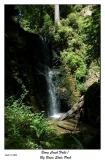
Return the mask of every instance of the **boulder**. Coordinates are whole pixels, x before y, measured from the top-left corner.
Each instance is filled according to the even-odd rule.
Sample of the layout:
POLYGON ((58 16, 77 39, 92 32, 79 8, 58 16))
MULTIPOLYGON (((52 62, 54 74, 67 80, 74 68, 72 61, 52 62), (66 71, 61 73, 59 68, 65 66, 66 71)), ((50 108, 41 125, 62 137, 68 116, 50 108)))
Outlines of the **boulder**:
POLYGON ((88 88, 86 93, 85 94, 84 99, 84 103, 83 107, 84 109, 84 113, 83 120, 88 123, 94 126, 99 127, 100 125, 100 82, 96 82, 94 83, 88 88))

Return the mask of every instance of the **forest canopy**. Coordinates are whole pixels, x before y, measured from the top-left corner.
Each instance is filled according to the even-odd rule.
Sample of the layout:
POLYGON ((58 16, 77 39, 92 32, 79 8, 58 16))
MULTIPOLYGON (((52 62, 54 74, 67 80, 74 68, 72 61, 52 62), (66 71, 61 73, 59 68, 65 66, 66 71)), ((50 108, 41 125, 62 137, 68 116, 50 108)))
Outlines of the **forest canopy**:
POLYGON ((41 35, 46 36, 47 40, 51 41, 50 37, 51 38, 53 38, 57 42, 57 39, 63 39, 67 41, 65 45, 64 49, 70 48, 70 49, 75 47, 75 49, 73 50, 78 50, 82 49, 83 53, 84 52, 82 48, 79 46, 84 46, 86 49, 84 54, 86 54, 85 56, 90 62, 92 59, 98 59, 100 56, 100 5, 61 5, 59 6, 60 18, 60 26, 53 25, 55 24, 54 17, 54 5, 18 5, 16 7, 18 11, 17 18, 22 27, 26 30, 29 31, 36 33, 43 34, 41 35), (71 40, 76 42, 70 42, 72 41, 71 40), (77 42, 76 47, 75 45, 77 42))

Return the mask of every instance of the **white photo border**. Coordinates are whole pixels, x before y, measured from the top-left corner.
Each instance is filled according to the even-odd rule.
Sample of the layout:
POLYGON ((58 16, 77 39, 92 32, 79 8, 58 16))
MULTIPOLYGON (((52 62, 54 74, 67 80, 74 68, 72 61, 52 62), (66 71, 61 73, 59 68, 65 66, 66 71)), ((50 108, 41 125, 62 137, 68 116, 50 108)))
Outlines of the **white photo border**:
MULTIPOLYGON (((104 99, 105 93, 104 94, 105 88, 105 52, 105 28, 104 24, 105 20, 105 5, 104 0, 51 0, 53 1, 45 0, 21 0, 1 0, 0 3, 0 108, 0 133, 0 159, 3 160, 30 160, 28 159, 35 160, 40 160, 40 156, 43 155, 42 152, 43 150, 9 150, 4 149, 4 51, 4 26, 5 28, 4 19, 4 5, 7 4, 100 4, 101 6, 101 149, 99 150, 63 150, 68 152, 68 156, 71 156, 71 160, 100 160, 98 159, 102 160, 104 156, 105 150, 105 128, 104 130, 105 123, 104 125, 105 119, 105 115, 104 117, 105 111, 105 105, 104 107, 105 101, 105 97, 104 99)), ((51 153, 49 152, 53 150, 44 150, 45 151, 51 153)), ((59 149, 58 152, 60 151, 59 149)))

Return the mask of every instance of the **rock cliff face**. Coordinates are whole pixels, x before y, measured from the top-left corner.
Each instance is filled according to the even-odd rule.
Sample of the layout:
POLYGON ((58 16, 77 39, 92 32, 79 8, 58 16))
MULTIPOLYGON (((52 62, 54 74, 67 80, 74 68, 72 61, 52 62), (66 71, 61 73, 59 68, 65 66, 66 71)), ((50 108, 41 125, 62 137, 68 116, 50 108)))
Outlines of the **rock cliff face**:
POLYGON ((35 110, 45 110, 45 104, 47 107, 47 84, 45 76, 46 69, 51 63, 51 53, 47 46, 44 43, 39 35, 27 32, 22 29, 19 24, 18 25, 15 21, 14 14, 17 12, 14 10, 14 6, 6 5, 5 8, 5 93, 6 99, 8 96, 12 96, 14 95, 18 97, 23 93, 24 88, 29 92, 25 101, 26 102, 33 105, 35 110), (39 106, 41 107, 36 107, 39 106))
POLYGON ((100 83, 98 82, 96 82, 92 84, 88 89, 84 97, 84 106, 83 104, 84 111, 84 115, 83 120, 96 127, 99 127, 100 125, 100 83))

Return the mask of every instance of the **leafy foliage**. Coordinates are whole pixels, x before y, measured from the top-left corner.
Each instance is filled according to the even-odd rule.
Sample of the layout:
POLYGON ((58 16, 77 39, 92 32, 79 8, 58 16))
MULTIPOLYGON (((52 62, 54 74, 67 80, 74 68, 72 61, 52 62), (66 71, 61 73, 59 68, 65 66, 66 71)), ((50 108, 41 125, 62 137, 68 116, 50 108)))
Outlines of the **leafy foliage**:
POLYGON ((13 97, 10 97, 8 101, 8 103, 6 103, 5 116, 5 148, 8 149, 43 149, 41 148, 47 149, 51 149, 55 148, 59 149, 68 148, 78 148, 80 144, 80 149, 82 145, 79 139, 78 139, 74 136, 69 135, 69 137, 65 135, 57 135, 55 130, 51 127, 51 125, 46 118, 44 118, 43 114, 39 113, 35 113, 35 114, 31 112, 31 108, 28 106, 23 105, 25 104, 19 103, 19 100, 15 100, 15 102, 13 97), (69 139, 72 142, 67 145, 66 141, 69 139))
POLYGON ((84 83, 86 79, 87 72, 89 67, 93 61, 97 60, 97 62, 96 66, 99 66, 100 50, 100 5, 83 5, 79 4, 81 5, 60 5, 60 24, 58 25, 54 24, 54 5, 41 5, 31 6, 33 5, 27 6, 17 6, 18 9, 21 14, 20 22, 24 29, 29 30, 29 31, 41 34, 46 40, 47 38, 47 42, 51 47, 54 51, 60 58, 61 63, 65 70, 66 72, 68 69, 67 75, 70 74, 76 79, 76 82, 77 88, 80 92, 85 91, 84 83))
POLYGON ((91 46, 88 49, 88 54, 89 58, 88 58, 90 61, 96 59, 98 59, 100 56, 100 5, 94 5, 92 8, 92 16, 90 17, 86 17, 84 23, 85 21, 84 26, 84 31, 86 35, 86 39, 85 37, 84 42, 88 44, 89 45, 91 46))
POLYGON ((37 32, 39 33, 41 29, 42 31, 43 27, 44 29, 47 24, 48 26, 48 23, 52 22, 53 18, 53 10, 54 10, 53 6, 49 5, 17 5, 16 8, 19 12, 18 16, 17 17, 21 25, 24 29, 29 31, 32 32, 37 32), (26 29, 26 25, 27 23, 27 27, 26 29))
POLYGON ((48 123, 46 120, 43 116, 42 114, 38 113, 35 114, 31 112, 31 108, 21 103, 19 103, 19 100, 12 101, 13 98, 11 97, 6 106, 5 113, 5 133, 6 139, 5 146, 6 148, 21 149, 25 149, 42 148, 43 140, 46 144, 46 137, 49 137, 52 132, 53 134, 53 131, 50 126, 50 129, 48 123), (10 102, 12 102, 12 103, 8 103, 10 102))
POLYGON ((61 55, 64 62, 64 65, 67 65, 70 69, 72 74, 75 74, 77 80, 80 81, 81 81, 81 79, 85 77, 86 71, 86 65, 82 58, 78 55, 74 55, 76 54, 71 52, 63 52, 63 54, 61 55))
POLYGON ((60 9, 61 17, 60 25, 58 26, 55 24, 54 26, 54 5, 20 5, 15 7, 19 10, 18 19, 24 29, 33 32, 39 33, 49 39, 49 42, 52 43, 52 47, 56 49, 57 52, 63 51, 64 49, 68 49, 73 52, 80 54, 83 56, 82 58, 86 59, 86 63, 88 63, 95 59, 99 58, 100 54, 100 5, 60 5, 60 9), (88 13, 89 11, 90 15, 88 17, 88 13), (64 11, 65 8, 65 13, 64 11))
MULTIPOLYGON (((56 29, 54 33, 54 39, 55 43, 52 43, 56 46, 53 48, 56 48, 56 52, 60 52, 60 56, 62 64, 66 70, 68 75, 68 73, 69 73, 75 77, 78 90, 79 90, 81 94, 83 92, 87 89, 86 88, 83 83, 85 83, 87 73, 89 66, 92 62, 92 61, 99 60, 100 54, 100 6, 96 5, 97 6, 85 5, 74 5, 70 14, 68 14, 67 18, 61 20, 61 24, 54 29, 56 29), (97 19, 95 22, 95 18, 97 19), (88 14, 89 11, 89 16, 88 14)), ((98 67, 99 65, 97 62, 96 66, 98 67)))

